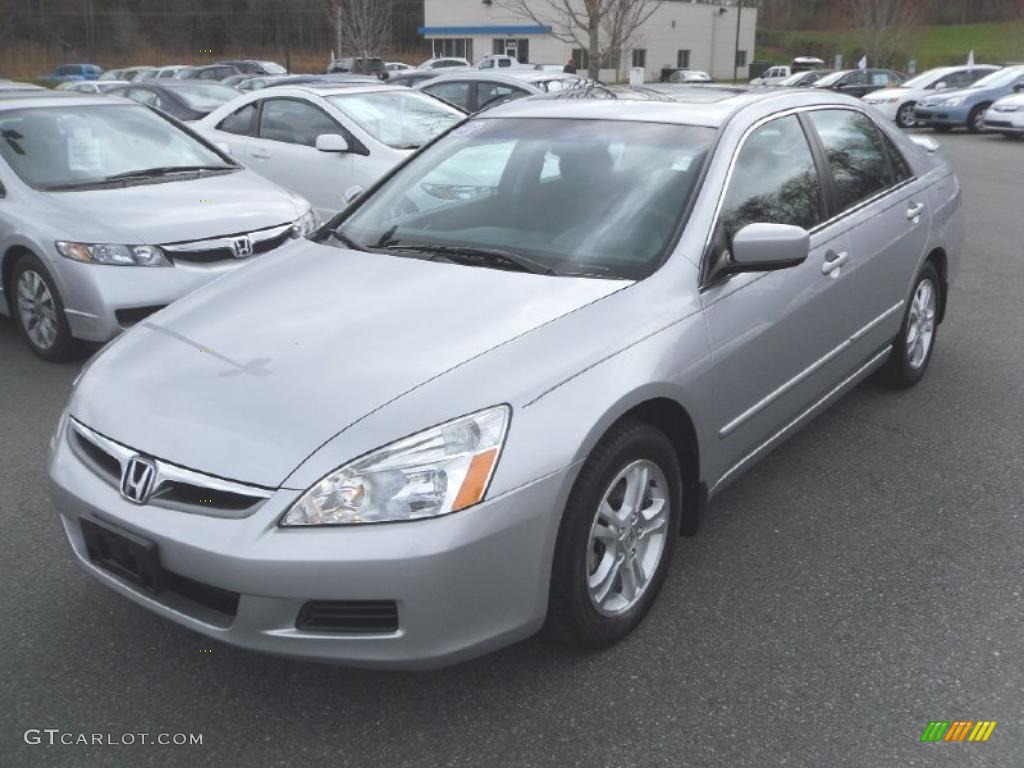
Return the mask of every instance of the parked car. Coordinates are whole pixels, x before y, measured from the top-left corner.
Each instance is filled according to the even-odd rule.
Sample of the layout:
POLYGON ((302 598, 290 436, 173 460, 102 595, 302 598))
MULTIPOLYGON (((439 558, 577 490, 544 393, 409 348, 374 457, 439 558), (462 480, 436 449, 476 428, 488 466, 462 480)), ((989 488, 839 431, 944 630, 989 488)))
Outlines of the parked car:
POLYGON ((918 101, 937 92, 962 88, 970 85, 1000 68, 995 66, 976 65, 972 67, 964 66, 935 68, 922 73, 906 81, 898 87, 882 89, 866 96, 865 100, 902 128, 910 128, 916 125, 914 111, 918 101))
POLYGON ((256 76, 263 75, 284 75, 288 74, 288 70, 283 66, 273 61, 249 60, 244 59, 242 60, 232 60, 217 62, 217 64, 234 66, 241 74, 256 76))
POLYGON ((40 76, 37 80, 42 82, 57 83, 65 82, 71 80, 93 80, 97 79, 102 75, 103 71, 100 67, 94 64, 64 64, 56 67, 52 74, 40 76))
POLYGON ((1015 92, 998 100, 985 111, 983 129, 988 132, 996 132, 1001 133, 1008 138, 1020 138, 1024 133, 1024 84, 1018 84, 1015 88, 1015 92))
MULTIPOLYGON (((720 101, 519 100, 470 120, 422 150, 313 237, 182 300, 101 352, 78 380, 51 445, 50 492, 75 558, 99 582, 160 616, 217 640, 266 652, 371 666, 439 666, 506 646, 542 628, 581 647, 605 647, 628 635, 645 617, 666 577, 678 535, 696 532, 705 505, 759 459, 874 371, 907 388, 925 376, 959 260, 963 219, 960 188, 951 168, 857 100, 820 90, 725 94, 720 101)), ((851 463, 852 456, 829 455, 829 468, 851 463)), ((648 644, 686 642, 671 633, 648 644)))
POLYGON ((975 134, 984 128, 985 111, 996 101, 1014 92, 1016 88, 1024 82, 1024 64, 1002 68, 978 80, 971 86, 957 90, 947 90, 919 101, 915 109, 915 120, 938 131, 948 131, 953 128, 962 127, 975 134))
POLYGON ((459 57, 436 57, 425 60, 417 68, 425 70, 440 69, 458 67, 470 67, 471 65, 467 59, 459 57))
POLYGON ((109 96, 49 92, 0 100, 0 180, 4 189, 0 214, 0 314, 11 314, 30 349, 45 360, 64 360, 73 353, 76 339, 103 343, 192 290, 313 229, 317 222, 307 201, 263 179, 155 111, 123 99, 109 96))
POLYGON ((805 72, 824 69, 825 63, 821 58, 810 56, 795 57, 791 63, 790 68, 792 73, 805 72))
POLYGON ((41 86, 29 83, 5 80, 0 80, 0 93, 7 93, 33 91, 36 92, 49 90, 41 86))
POLYGON ((129 81, 123 80, 100 80, 91 81, 68 81, 57 86, 56 90, 63 91, 71 91, 81 93, 87 93, 98 94, 110 92, 112 90, 129 84, 129 81))
POLYGON ((391 73, 413 69, 413 66, 402 62, 385 62, 385 66, 388 72, 391 73))
POLYGON ((325 220, 346 206, 349 199, 369 187, 414 150, 463 118, 464 114, 437 100, 408 89, 381 84, 280 86, 252 92, 210 114, 196 126, 211 141, 228 146, 232 155, 253 170, 311 200, 318 214, 325 220))
POLYGON ((600 84, 583 76, 544 72, 524 68, 502 72, 471 70, 450 74, 439 75, 415 88, 472 113, 512 100, 534 95, 541 95, 569 90, 582 89, 600 84))
POLYGON ((154 79, 170 79, 175 78, 178 73, 186 69, 191 68, 191 65, 168 65, 157 69, 156 73, 153 75, 154 79))
POLYGON ((703 83, 712 81, 711 76, 706 72, 697 70, 681 69, 675 69, 669 76, 667 82, 674 83, 703 83))
POLYGON ((133 81, 145 74, 151 73, 155 74, 158 70, 154 67, 147 65, 139 65, 133 67, 116 69, 104 71, 97 79, 103 81, 112 80, 133 81))
POLYGON ((800 71, 794 73, 787 78, 775 84, 779 87, 795 87, 804 88, 813 86, 819 80, 830 74, 832 74, 833 70, 821 69, 819 70, 800 71))
POLYGON ((240 91, 220 83, 191 80, 166 80, 137 83, 131 83, 112 90, 113 94, 125 97, 142 104, 154 107, 181 121, 190 122, 199 120, 222 105, 239 97, 240 91))
POLYGON ((387 82, 392 85, 399 85, 411 88, 443 74, 460 71, 472 71, 471 67, 462 69, 452 68, 446 69, 445 68, 428 70, 414 69, 390 73, 387 82))
POLYGON ((519 68, 536 69, 535 65, 526 63, 522 63, 514 56, 502 54, 490 54, 485 56, 474 65, 476 69, 483 70, 519 68))
POLYGON ((855 69, 837 71, 818 80, 813 84, 814 88, 834 90, 851 96, 860 97, 884 88, 899 86, 906 80, 905 76, 895 71, 882 69, 855 69))
POLYGON ((545 72, 564 72, 565 64, 546 64, 541 63, 532 65, 535 70, 545 72))
POLYGON ((326 74, 341 73, 348 73, 364 75, 371 75, 380 79, 387 71, 385 63, 380 57, 347 57, 334 60, 326 70, 326 74))
POLYGON ((198 66, 186 67, 179 70, 173 75, 174 79, 183 80, 189 79, 194 80, 200 80, 219 81, 237 74, 241 74, 234 65, 221 64, 198 66))
POLYGON ((769 68, 758 77, 750 80, 750 85, 755 86, 772 85, 781 84, 783 80, 789 78, 793 73, 789 65, 777 65, 769 68))

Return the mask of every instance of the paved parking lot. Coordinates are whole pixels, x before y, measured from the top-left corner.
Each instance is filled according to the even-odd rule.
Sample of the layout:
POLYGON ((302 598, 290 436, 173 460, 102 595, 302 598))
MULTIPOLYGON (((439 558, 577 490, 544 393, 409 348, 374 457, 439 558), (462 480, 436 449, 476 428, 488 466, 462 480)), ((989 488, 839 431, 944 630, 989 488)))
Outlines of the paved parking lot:
POLYGON ((87 765, 576 766, 1024 766, 1024 189, 1024 144, 997 137, 940 136, 964 183, 970 233, 961 277, 927 378, 914 390, 897 394, 866 383, 772 455, 716 501, 702 535, 682 542, 664 592, 645 624, 629 640, 606 652, 579 656, 539 638, 457 668, 417 674, 356 671, 262 656, 211 643, 145 611, 96 584, 76 567, 44 491, 46 444, 79 366, 44 364, 25 351, 9 321, 0 320, 0 573, 4 654, 0 658, 0 764, 7 766, 87 765), (29 728, 56 728, 74 733, 202 732, 203 746, 26 746, 21 735, 29 728), (996 719, 999 724, 986 744, 921 744, 918 740, 929 720, 996 719))

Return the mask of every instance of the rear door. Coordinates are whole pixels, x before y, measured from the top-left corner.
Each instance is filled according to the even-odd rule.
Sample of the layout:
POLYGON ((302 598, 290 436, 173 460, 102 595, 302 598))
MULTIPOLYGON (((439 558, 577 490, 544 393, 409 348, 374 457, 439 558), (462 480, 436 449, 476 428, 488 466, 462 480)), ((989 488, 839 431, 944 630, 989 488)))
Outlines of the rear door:
POLYGON ((927 245, 930 221, 927 190, 913 175, 909 165, 892 142, 869 115, 854 109, 830 108, 808 112, 807 116, 828 158, 835 199, 836 220, 834 226, 847 232, 850 256, 849 281, 857 298, 853 306, 857 351, 865 357, 883 348, 895 337, 901 324, 911 280, 927 245))
POLYGON ((340 134, 347 140, 351 149, 357 149, 354 137, 320 107, 308 101, 293 97, 276 97, 261 100, 256 135, 246 153, 247 165, 260 174, 306 197, 322 217, 328 218, 344 207, 343 191, 353 184, 353 152, 321 152, 315 148, 316 136, 323 134, 340 134))
POLYGON ((747 223, 776 223, 800 226, 810 231, 810 256, 799 266, 773 271, 737 274, 703 285, 702 296, 714 364, 714 416, 721 466, 735 468, 773 435, 802 414, 855 368, 849 349, 852 293, 845 264, 849 248, 844 231, 827 223, 829 204, 821 178, 827 173, 823 156, 815 153, 807 137, 807 128, 796 113, 774 118, 748 133, 738 152, 705 261, 714 265, 730 250, 732 237, 747 223))

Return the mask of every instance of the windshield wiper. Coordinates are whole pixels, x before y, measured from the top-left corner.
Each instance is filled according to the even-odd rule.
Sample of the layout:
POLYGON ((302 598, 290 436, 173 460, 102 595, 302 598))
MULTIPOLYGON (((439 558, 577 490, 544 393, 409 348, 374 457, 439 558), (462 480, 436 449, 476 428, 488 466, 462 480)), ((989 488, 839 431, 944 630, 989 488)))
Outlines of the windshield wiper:
POLYGON ((366 251, 366 248, 357 243, 342 231, 341 226, 336 229, 327 229, 325 233, 326 236, 334 239, 350 250, 362 251, 366 251))
POLYGON ((129 180, 135 178, 146 178, 179 173, 206 171, 220 171, 235 170, 234 166, 220 165, 192 165, 190 166, 171 166, 157 167, 124 172, 104 177, 98 182, 114 182, 122 180, 129 180))
POLYGON ((473 247, 424 244, 411 244, 409 245, 394 245, 384 246, 388 250, 419 252, 441 257, 454 263, 475 266, 485 266, 512 271, 517 271, 535 274, 555 275, 559 274, 556 270, 520 254, 501 249, 473 247))

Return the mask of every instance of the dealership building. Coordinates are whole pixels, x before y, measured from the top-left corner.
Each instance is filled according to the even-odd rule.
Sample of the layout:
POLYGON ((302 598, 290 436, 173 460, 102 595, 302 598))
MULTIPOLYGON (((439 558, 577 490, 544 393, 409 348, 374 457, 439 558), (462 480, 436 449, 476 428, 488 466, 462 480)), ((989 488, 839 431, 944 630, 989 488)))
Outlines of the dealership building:
MULTIPOLYGON (((736 45, 738 9, 734 0, 666 0, 635 33, 619 61, 610 58, 602 62, 601 79, 608 81, 622 78, 630 67, 643 67, 648 81, 657 79, 663 67, 679 67, 706 71, 717 79, 732 79, 735 64, 739 64, 739 77, 746 78, 753 54, 757 19, 757 7, 743 7, 739 20, 739 46, 736 45)), ((557 39, 551 32, 562 32, 547 0, 530 0, 537 19, 515 15, 499 0, 425 0, 425 24, 418 30, 431 44, 434 56, 459 56, 475 62, 488 54, 512 54, 525 63, 564 64, 571 56, 582 71, 588 64, 587 52, 578 45, 557 39)), ((587 34, 583 31, 576 36, 585 40, 587 34)))

